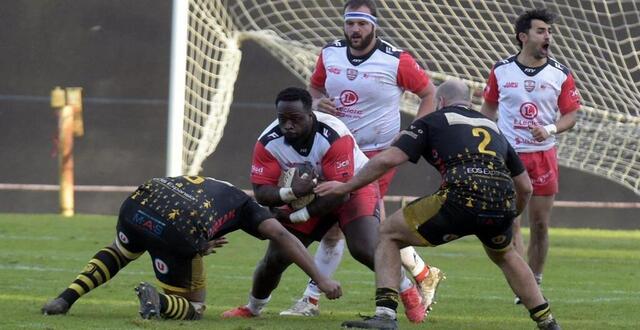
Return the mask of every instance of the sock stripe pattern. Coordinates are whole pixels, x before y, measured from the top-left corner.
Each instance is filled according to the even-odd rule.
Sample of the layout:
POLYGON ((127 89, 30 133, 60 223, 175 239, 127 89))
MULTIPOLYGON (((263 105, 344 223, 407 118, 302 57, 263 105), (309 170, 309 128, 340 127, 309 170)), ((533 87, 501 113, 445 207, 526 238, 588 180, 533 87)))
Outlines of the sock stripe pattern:
POLYGON ((399 300, 399 295, 398 291, 390 288, 376 288, 376 307, 384 307, 389 308, 395 311, 397 308, 399 300))
POLYGON ((535 321, 539 321, 544 320, 551 316, 551 312, 550 307, 548 303, 544 303, 529 310, 530 312, 530 317, 535 321))
POLYGON ((111 247, 107 247, 100 250, 89 262, 67 289, 59 295, 71 305, 79 298, 93 289, 108 281, 117 274, 120 269, 128 264, 131 260, 124 257, 111 247))
POLYGON ((160 312, 163 317, 168 319, 183 320, 192 320, 196 318, 196 313, 195 309, 187 299, 183 297, 176 295, 170 295, 159 293, 161 305, 160 312))

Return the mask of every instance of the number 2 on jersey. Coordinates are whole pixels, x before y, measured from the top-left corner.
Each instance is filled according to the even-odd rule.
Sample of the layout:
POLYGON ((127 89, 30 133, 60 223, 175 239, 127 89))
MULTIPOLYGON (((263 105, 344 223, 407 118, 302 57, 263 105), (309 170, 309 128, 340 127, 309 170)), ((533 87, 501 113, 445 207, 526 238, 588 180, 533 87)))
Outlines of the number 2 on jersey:
POLYGON ((478 145, 478 151, 481 153, 488 154, 494 156, 496 155, 496 152, 489 150, 485 149, 488 144, 489 144, 491 140, 491 136, 490 134, 486 129, 478 127, 473 127, 472 132, 473 136, 478 137, 482 136, 482 140, 478 145))

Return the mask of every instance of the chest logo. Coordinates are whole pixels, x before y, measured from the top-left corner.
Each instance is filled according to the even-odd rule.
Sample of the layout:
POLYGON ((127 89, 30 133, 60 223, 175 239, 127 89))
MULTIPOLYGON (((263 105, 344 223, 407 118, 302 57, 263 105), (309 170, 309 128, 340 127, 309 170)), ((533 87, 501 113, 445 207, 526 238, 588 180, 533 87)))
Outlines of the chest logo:
POLYGON ((534 80, 525 80, 524 83, 524 87, 527 92, 532 92, 535 88, 536 84, 534 80))
POLYGON ((346 75, 349 80, 355 80, 358 75, 358 70, 354 69, 347 69, 346 71, 346 75))
POLYGON ((537 106, 532 102, 524 102, 520 107, 520 112, 523 117, 527 119, 533 119, 537 117, 538 111, 537 106))
POLYGON ((340 101, 343 106, 349 106, 353 105, 357 103, 359 98, 355 91, 349 90, 344 90, 340 95, 340 101))

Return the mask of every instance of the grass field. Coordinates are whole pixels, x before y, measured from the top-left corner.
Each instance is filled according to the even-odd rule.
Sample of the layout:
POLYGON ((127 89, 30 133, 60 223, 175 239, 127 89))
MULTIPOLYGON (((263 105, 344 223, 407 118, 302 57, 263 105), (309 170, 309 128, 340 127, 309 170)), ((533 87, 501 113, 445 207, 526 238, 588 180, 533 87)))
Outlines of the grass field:
MULTIPOLYGON (((321 300, 321 317, 310 319, 278 317, 278 312, 287 307, 300 295, 306 282, 306 276, 294 266, 288 270, 263 316, 253 320, 223 320, 218 316, 222 311, 245 303, 250 289, 253 268, 264 252, 265 243, 240 232, 229 235, 230 244, 206 259, 209 291, 205 318, 199 322, 153 321, 141 320, 137 314, 138 303, 132 288, 142 280, 153 282, 154 278, 148 256, 144 255, 119 273, 113 280, 80 299, 66 316, 42 316, 39 312, 41 305, 65 288, 97 250, 111 242, 114 236, 115 216, 78 216, 68 219, 52 215, 30 215, 0 214, 0 325, 1 329, 178 329, 338 329, 341 321, 357 318, 358 313, 371 314, 373 310, 373 274, 349 257, 345 257, 336 277, 342 284, 345 295, 338 301, 321 300)), ((551 248, 544 281, 544 292, 564 329, 640 329, 640 231, 614 231, 553 229, 551 235, 551 248)), ((533 329, 534 325, 523 306, 513 306, 513 297, 499 270, 486 258, 477 239, 469 237, 439 248, 419 249, 420 254, 446 272, 448 278, 439 288, 438 303, 425 324, 411 325, 402 314, 399 325, 403 329, 533 329)))

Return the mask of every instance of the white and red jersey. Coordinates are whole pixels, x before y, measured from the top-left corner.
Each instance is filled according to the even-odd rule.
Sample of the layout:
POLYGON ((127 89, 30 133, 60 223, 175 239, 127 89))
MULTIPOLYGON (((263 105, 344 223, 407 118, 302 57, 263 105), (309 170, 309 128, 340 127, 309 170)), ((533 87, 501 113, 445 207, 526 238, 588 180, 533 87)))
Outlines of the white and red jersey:
POLYGON ((370 53, 362 57, 354 57, 350 55, 346 40, 337 40, 324 47, 317 60, 316 67, 311 77, 311 86, 318 89, 325 90, 329 97, 334 98, 338 112, 337 116, 344 122, 356 138, 357 143, 363 151, 381 150, 389 147, 400 129, 400 100, 405 89, 417 94, 429 85, 429 77, 409 53, 398 49, 383 40, 378 39, 376 46, 370 53))
POLYGON ((313 126, 314 135, 307 144, 297 149, 285 142, 283 135, 276 120, 263 131, 255 145, 253 155, 251 174, 251 182, 255 184, 277 184, 281 172, 300 164, 311 164, 323 180, 333 180, 347 182, 369 160, 356 144, 355 140, 343 122, 331 115, 319 112, 314 112, 316 119, 313 126))
POLYGON ((573 76, 567 67, 549 57, 546 64, 535 68, 527 67, 516 61, 516 54, 495 64, 490 73, 488 81, 484 91, 484 100, 489 103, 498 103, 498 126, 502 132, 517 152, 531 152, 548 150, 555 146, 556 138, 552 136, 541 142, 535 141, 528 127, 555 124, 558 111, 563 114, 578 110, 580 106, 580 97, 575 85, 573 76))

